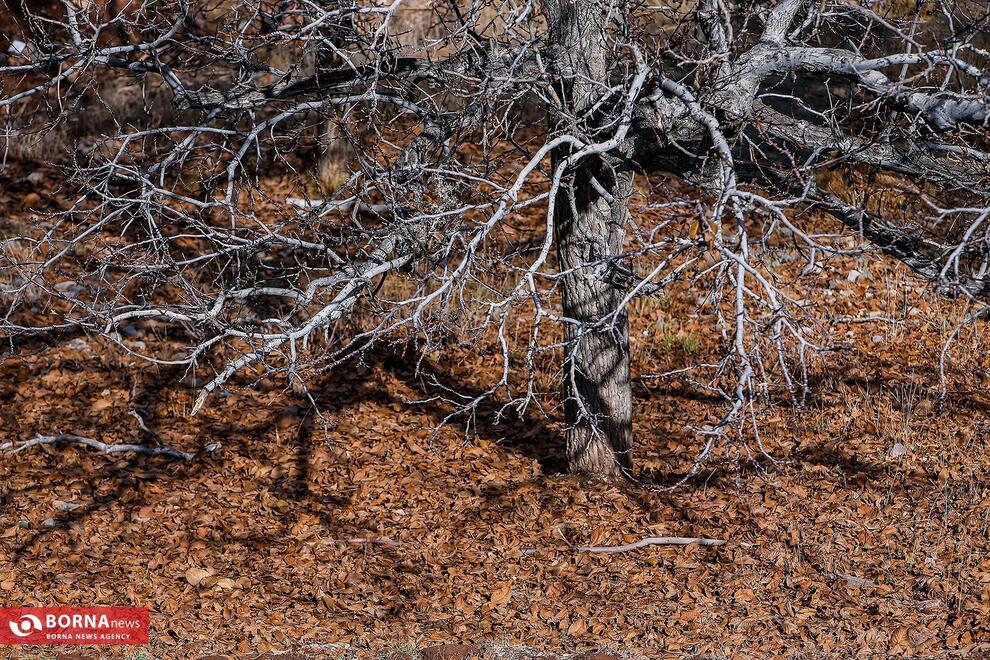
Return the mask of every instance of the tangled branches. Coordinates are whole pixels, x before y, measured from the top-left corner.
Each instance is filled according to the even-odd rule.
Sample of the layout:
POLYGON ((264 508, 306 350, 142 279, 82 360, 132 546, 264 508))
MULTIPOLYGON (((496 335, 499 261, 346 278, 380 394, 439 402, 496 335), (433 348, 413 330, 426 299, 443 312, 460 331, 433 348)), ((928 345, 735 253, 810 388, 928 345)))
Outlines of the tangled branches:
POLYGON ((774 255, 789 250, 810 261, 850 251, 829 222, 861 236, 950 295, 976 302, 990 294, 988 231, 990 78, 983 36, 988 18, 976 6, 942 4, 934 16, 895 17, 853 2, 798 0, 682 3, 573 0, 480 0, 440 3, 292 0, 190 6, 185 0, 95 12, 65 1, 44 15, 23 17, 25 38, 0 69, 9 136, 30 128, 42 103, 72 115, 74 100, 109 76, 167 90, 175 110, 172 124, 121 125, 78 158, 76 200, 34 234, 5 238, 3 329, 12 336, 79 325, 149 362, 209 370, 194 411, 238 374, 283 373, 301 386, 309 373, 334 367, 384 341, 414 338, 424 353, 454 338, 494 337, 502 364, 500 381, 472 396, 438 387, 454 414, 473 414, 484 400, 500 400, 502 415, 541 405, 545 359, 559 354, 570 469, 609 478, 632 475, 632 416, 627 313, 632 302, 679 285, 697 289, 725 337, 723 359, 676 375, 724 399, 727 411, 717 423, 697 429, 704 441, 695 470, 729 434, 751 431, 759 445, 755 403, 775 385, 797 393, 807 386, 807 355, 821 347, 812 314, 781 285, 774 255), (827 183, 836 172, 883 172, 903 190, 900 207, 869 204, 827 183), (165 355, 139 349, 120 333, 136 323, 181 337, 181 349, 165 355), (661 172, 685 183, 674 200, 644 183, 661 172), (312 159, 332 157, 343 175, 331 182, 313 176, 312 159), (509 330, 525 317, 525 338, 509 330))

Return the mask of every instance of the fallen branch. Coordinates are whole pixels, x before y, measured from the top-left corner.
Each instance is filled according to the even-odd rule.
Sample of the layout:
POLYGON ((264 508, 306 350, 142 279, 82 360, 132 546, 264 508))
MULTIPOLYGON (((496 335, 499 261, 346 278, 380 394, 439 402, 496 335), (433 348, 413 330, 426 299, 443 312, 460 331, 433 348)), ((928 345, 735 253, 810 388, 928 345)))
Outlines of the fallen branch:
POLYGON ((903 319, 893 318, 882 316, 875 316, 871 314, 866 316, 839 316, 830 320, 835 323, 844 323, 855 324, 876 322, 879 323, 901 324, 906 321, 903 319))
POLYGON ((62 443, 72 443, 84 445, 106 453, 115 453, 132 452, 152 456, 166 456, 191 461, 196 454, 165 447, 152 447, 130 444, 109 444, 85 437, 69 434, 60 434, 52 436, 41 435, 29 440, 7 443, 0 445, 0 451, 12 453, 17 453, 35 446, 62 443))
MULTIPOLYGON (((721 546, 727 542, 723 540, 701 537, 648 537, 632 543, 618 546, 572 546, 568 549, 578 552, 597 553, 618 553, 630 551, 652 545, 672 545, 681 546, 695 544, 702 546, 721 546)), ((338 543, 369 544, 377 544, 395 547, 403 545, 399 542, 385 538, 346 537, 331 540, 338 543)), ((523 556, 530 556, 546 548, 531 548, 522 550, 523 556)))
POLYGON ((346 538, 332 539, 333 542, 341 543, 364 544, 378 544, 393 547, 397 547, 401 545, 401 543, 387 538, 373 538, 351 537, 346 538))
MULTIPOLYGON (((577 552, 598 553, 622 553, 653 545, 675 545, 680 546, 694 544, 702 546, 723 546, 727 541, 702 537, 648 537, 632 543, 616 546, 573 546, 569 549, 577 552)), ((532 548, 522 550, 524 556, 536 554, 541 548, 532 548)))

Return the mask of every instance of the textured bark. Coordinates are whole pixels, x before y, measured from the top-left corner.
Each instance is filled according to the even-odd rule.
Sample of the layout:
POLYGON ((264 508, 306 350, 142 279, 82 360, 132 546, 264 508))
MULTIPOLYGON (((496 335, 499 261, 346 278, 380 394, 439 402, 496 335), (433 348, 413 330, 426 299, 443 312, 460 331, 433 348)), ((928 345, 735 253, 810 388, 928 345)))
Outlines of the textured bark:
MULTIPOLYGON (((318 127, 319 154, 317 166, 317 180, 327 193, 336 192, 349 178, 349 166, 353 153, 351 142, 340 124, 340 117, 334 111, 330 116, 323 119, 318 127)), ((315 54, 315 74, 318 79, 325 72, 346 66, 334 49, 321 45, 315 54)), ((354 30, 353 15, 343 21, 342 27, 324 36, 338 47, 344 47, 347 35, 354 30)))
MULTIPOLYGON (((569 175, 556 200, 557 251, 561 270, 567 273, 562 281, 563 315, 580 323, 565 324, 567 351, 564 381, 568 470, 610 480, 629 475, 631 469, 633 436, 627 315, 623 313, 615 314, 625 293, 608 258, 623 251, 628 200, 632 189, 632 174, 622 166, 606 160, 586 159, 569 175)), ((606 46, 609 20, 617 5, 587 0, 563 0, 550 5, 554 33, 569 70, 577 74, 560 88, 570 116, 582 116, 600 97, 607 76, 609 52, 606 46)), ((568 154, 564 151, 555 154, 555 165, 568 154)), ((594 125, 583 128, 593 132, 594 125)))
POLYGON ((559 259, 563 271, 578 268, 563 278, 563 312, 566 317, 579 321, 580 325, 568 323, 565 330, 568 352, 565 368, 565 409, 568 468, 570 472, 591 474, 607 480, 628 476, 632 465, 632 407, 627 316, 624 311, 616 315, 613 323, 598 323, 613 316, 625 292, 607 266, 591 268, 581 266, 621 252, 624 241, 625 206, 631 181, 629 173, 618 174, 612 181, 614 203, 590 192, 594 189, 583 180, 591 173, 583 171, 578 173, 575 183, 574 206, 564 205, 557 214, 559 259))
POLYGON ((317 171, 318 181, 329 192, 335 191, 346 182, 349 175, 348 164, 352 155, 352 146, 338 124, 334 119, 328 119, 320 123, 320 153, 317 171))

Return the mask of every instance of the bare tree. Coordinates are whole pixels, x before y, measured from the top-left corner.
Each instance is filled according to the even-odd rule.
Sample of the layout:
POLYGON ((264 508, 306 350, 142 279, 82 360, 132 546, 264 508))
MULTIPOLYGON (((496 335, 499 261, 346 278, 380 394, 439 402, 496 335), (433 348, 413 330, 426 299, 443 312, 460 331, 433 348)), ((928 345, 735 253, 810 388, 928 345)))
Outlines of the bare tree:
POLYGON ((149 361, 209 371, 193 413, 236 375, 283 374, 294 384, 360 355, 378 342, 414 337, 424 354, 451 341, 495 337, 503 376, 483 391, 465 394, 436 383, 436 396, 470 418, 489 399, 506 415, 542 405, 547 357, 563 356, 560 375, 570 469, 608 479, 632 476, 633 435, 628 313, 632 301, 681 285, 694 288, 724 336, 724 358, 678 375, 726 400, 722 420, 701 428, 700 466, 720 442, 753 427, 756 401, 776 386, 798 394, 807 384, 807 355, 821 344, 809 304, 789 296, 778 274, 781 253, 795 253, 813 265, 826 255, 856 253, 837 226, 908 266, 944 293, 976 304, 990 292, 988 237, 990 161, 987 7, 943 0, 901 16, 871 2, 828 1, 455 0, 445 3, 303 0, 218 2, 193 30, 186 0, 156 3, 154 12, 116 13, 107 24, 65 0, 34 37, 44 42, 12 53, 0 71, 8 134, 14 140, 43 104, 71 114, 73 94, 109 75, 168 86, 179 118, 173 125, 122 125, 81 159, 75 173, 79 196, 35 234, 6 237, 3 327, 12 337, 78 325, 149 361), (328 120, 347 129, 336 137, 352 141, 345 182, 314 197, 311 151, 319 151, 317 126, 328 120), (883 174, 901 200, 895 205, 834 183, 853 173, 883 174), (120 334, 136 323, 181 337, 181 350, 158 355, 120 334), (139 39, 106 42, 107 27, 122 24, 139 39), (678 183, 676 196, 657 188, 657 172, 678 183), (536 234, 518 218, 541 216, 536 234), (314 68, 302 65, 306 53, 321 52, 314 68))

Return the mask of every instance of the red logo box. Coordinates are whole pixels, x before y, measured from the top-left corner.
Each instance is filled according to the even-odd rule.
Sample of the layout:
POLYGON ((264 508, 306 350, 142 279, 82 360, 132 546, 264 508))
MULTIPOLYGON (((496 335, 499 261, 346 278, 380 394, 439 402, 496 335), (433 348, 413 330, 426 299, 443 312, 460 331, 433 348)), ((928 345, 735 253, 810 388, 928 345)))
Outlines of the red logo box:
POLYGON ((72 645, 128 645, 147 644, 149 639, 149 612, 147 608, 124 607, 9 607, 0 609, 0 644, 72 645))

